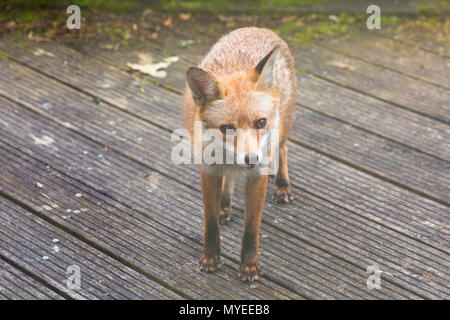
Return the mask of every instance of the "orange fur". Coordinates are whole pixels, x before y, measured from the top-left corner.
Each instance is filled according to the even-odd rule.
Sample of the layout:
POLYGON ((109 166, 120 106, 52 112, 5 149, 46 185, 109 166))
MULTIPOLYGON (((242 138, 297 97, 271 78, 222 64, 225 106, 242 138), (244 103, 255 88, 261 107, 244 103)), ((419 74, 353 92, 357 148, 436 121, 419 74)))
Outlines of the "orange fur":
MULTIPOLYGON (((188 84, 183 97, 184 119, 187 128, 194 138, 194 121, 201 121, 204 129, 218 128, 225 125, 244 130, 240 135, 246 140, 246 153, 253 153, 261 138, 249 129, 254 129, 256 120, 264 118, 268 129, 278 129, 281 151, 280 156, 280 167, 277 174, 275 195, 278 202, 288 202, 292 200, 287 169, 287 149, 285 144, 294 119, 295 98, 297 93, 297 83, 295 75, 294 62, 286 43, 270 30, 253 27, 238 29, 221 38, 201 61, 198 68, 191 68, 188 72, 188 84)), ((200 268, 205 271, 212 271, 216 270, 220 255, 220 244, 219 227, 220 223, 227 223, 230 219, 231 202, 233 187, 236 176, 235 171, 228 168, 209 172, 205 167, 201 167, 201 183, 204 208, 204 235, 203 256, 200 261, 200 268)), ((258 264, 259 231, 266 193, 268 176, 254 174, 247 177, 245 196, 245 212, 244 233, 241 257, 240 277, 244 280, 252 281, 257 279, 262 272, 258 264)), ((196 138, 194 143, 203 144, 196 138)))
MULTIPOLYGON (((280 44, 280 56, 276 65, 275 87, 269 94, 279 99, 280 134, 280 142, 286 141, 294 118, 295 99, 297 92, 297 81, 295 75, 294 61, 286 43, 273 32, 267 29, 250 27, 238 29, 222 37, 202 60, 199 66, 215 78, 226 101, 223 112, 219 112, 210 122, 217 127, 224 123, 234 121, 236 117, 241 120, 238 127, 242 124, 242 119, 249 119, 253 112, 257 112, 258 106, 252 107, 250 94, 256 90, 254 68, 258 63, 276 44, 280 44)), ((187 128, 193 135, 193 124, 195 120, 203 120, 201 109, 194 103, 190 90, 186 88, 183 98, 184 121, 187 128)))

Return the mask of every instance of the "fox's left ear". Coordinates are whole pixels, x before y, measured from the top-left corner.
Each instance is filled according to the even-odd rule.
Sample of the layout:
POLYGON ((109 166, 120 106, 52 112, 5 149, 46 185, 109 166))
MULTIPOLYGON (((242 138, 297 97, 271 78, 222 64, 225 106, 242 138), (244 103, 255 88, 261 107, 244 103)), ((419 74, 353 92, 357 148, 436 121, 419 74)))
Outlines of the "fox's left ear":
POLYGON ((274 81, 274 75, 275 63, 278 57, 279 53, 279 44, 277 44, 257 65, 254 70, 257 77, 257 87, 261 89, 269 89, 273 87, 274 81))
POLYGON ((220 99, 220 90, 218 85, 214 78, 205 71, 199 68, 195 67, 191 67, 187 72, 187 81, 192 94, 193 99, 196 104, 201 107, 204 107, 215 100, 220 99))

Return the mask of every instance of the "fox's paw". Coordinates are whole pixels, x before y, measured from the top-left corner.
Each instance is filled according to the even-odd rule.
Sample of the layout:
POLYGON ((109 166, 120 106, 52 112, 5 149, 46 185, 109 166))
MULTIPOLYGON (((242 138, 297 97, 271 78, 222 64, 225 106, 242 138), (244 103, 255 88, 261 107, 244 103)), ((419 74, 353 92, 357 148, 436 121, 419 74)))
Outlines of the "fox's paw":
POLYGON ((220 220, 220 224, 225 225, 229 223, 231 219, 231 210, 228 208, 225 208, 221 209, 219 218, 220 220))
POLYGON ((199 262, 199 269, 202 271, 208 272, 212 272, 216 271, 219 267, 220 257, 217 255, 212 256, 204 255, 203 255, 199 262))
POLYGON ((294 199, 289 187, 275 187, 275 191, 273 196, 273 200, 279 204, 292 202, 294 199))
POLYGON ((239 278, 243 281, 247 281, 252 282, 259 279, 259 277, 263 274, 262 269, 258 264, 259 263, 253 263, 251 264, 247 264, 241 265, 240 270, 238 274, 239 278))

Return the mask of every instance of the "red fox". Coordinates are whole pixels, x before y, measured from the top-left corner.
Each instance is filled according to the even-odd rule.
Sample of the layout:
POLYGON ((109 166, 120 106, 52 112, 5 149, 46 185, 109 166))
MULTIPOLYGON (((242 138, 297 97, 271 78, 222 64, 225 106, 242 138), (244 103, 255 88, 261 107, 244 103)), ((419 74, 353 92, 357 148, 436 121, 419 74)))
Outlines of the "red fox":
POLYGON ((236 177, 242 175, 246 176, 244 229, 239 276, 242 280, 251 282, 258 279, 263 272, 258 263, 259 232, 266 194, 268 175, 263 173, 258 165, 261 161, 260 146, 272 131, 278 130, 278 169, 276 173, 274 200, 279 203, 287 203, 293 200, 288 173, 286 141, 295 116, 295 101, 297 86, 293 58, 286 43, 273 32, 267 29, 250 27, 238 29, 222 37, 202 60, 198 67, 192 67, 187 72, 187 86, 183 98, 183 104, 185 125, 196 143, 204 144, 194 138, 194 122, 199 121, 204 129, 219 129, 224 141, 231 135, 237 135, 237 139, 245 139, 244 148, 238 151, 235 143, 228 146, 226 152, 231 152, 236 159, 241 159, 243 164, 220 164, 200 165, 200 180, 204 212, 204 233, 203 254, 199 263, 200 270, 212 272, 217 269, 220 257, 220 224, 227 224, 231 218, 232 194, 236 177), (257 134, 263 129, 266 133, 262 136, 257 134))

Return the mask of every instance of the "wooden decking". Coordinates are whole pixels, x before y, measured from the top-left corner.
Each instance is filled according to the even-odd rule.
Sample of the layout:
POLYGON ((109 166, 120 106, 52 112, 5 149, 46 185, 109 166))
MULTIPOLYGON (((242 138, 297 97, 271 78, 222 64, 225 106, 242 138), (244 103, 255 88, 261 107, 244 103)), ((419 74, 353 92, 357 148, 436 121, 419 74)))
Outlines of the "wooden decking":
POLYGON ((265 272, 261 280, 251 285, 237 279, 243 216, 242 186, 237 190, 232 222, 222 229, 222 268, 215 274, 201 273, 197 268, 202 242, 202 210, 197 167, 172 165, 170 135, 173 130, 182 127, 180 95, 185 85, 185 69, 195 64, 218 37, 206 35, 201 43, 181 49, 176 44, 182 35, 168 33, 165 49, 152 43, 145 44, 145 48, 127 48, 116 51, 100 50, 98 45, 67 46, 50 42, 35 42, 9 35, 0 40, 0 238, 0 299, 397 299, 450 299, 450 248, 449 244, 450 206, 450 54, 438 44, 395 38, 386 32, 365 32, 292 48, 296 61, 299 83, 297 117, 288 143, 290 174, 296 199, 291 205, 277 205, 267 200, 262 222, 260 260, 265 272), (137 63, 140 51, 151 55, 156 62, 168 55, 177 55, 181 60, 169 66, 167 78, 135 77, 128 72, 126 62, 137 63), (81 289, 68 291, 66 269, 72 265, 80 266, 81 289), (382 271, 380 289, 369 290, 366 284, 369 265, 378 265, 382 271))

